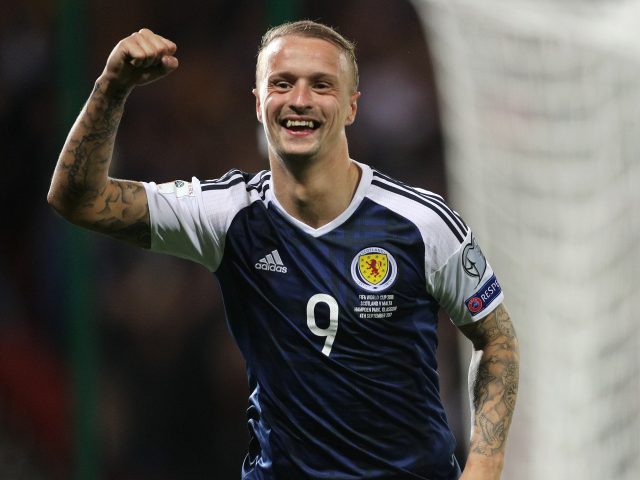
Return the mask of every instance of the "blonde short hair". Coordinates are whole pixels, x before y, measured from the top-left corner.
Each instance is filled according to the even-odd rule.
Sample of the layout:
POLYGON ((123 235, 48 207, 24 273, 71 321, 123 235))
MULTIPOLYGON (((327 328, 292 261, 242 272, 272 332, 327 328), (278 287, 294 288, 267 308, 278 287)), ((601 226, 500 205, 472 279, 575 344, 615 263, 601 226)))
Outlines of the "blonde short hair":
POLYGON ((355 53, 355 44, 341 35, 333 28, 323 24, 309 20, 303 20, 299 21, 285 23, 271 28, 263 35, 257 55, 256 74, 256 86, 258 82, 258 78, 262 57, 262 53, 271 42, 278 38, 286 36, 300 36, 310 38, 318 38, 329 42, 335 45, 343 52, 351 67, 353 76, 353 92, 357 91, 359 80, 358 68, 355 53))

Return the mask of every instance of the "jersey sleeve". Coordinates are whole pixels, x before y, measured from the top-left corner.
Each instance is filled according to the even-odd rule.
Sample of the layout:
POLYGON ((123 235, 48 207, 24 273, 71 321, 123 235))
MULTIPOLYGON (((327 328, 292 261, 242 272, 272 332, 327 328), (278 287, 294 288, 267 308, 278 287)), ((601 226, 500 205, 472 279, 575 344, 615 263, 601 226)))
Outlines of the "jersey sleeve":
POLYGON ((427 280, 427 285, 430 292, 443 308, 447 310, 454 324, 460 326, 477 321, 485 317, 501 303, 504 297, 501 287, 490 265, 484 256, 472 232, 469 229, 464 240, 439 269, 431 273, 427 280))
MULTIPOLYGON (((200 181, 194 176, 191 182, 181 180, 160 184, 143 182, 147 195, 151 227, 151 250, 191 260, 201 264, 211 271, 215 271, 221 260, 224 244, 226 217, 230 212, 224 208, 224 201, 220 201, 218 209, 205 205, 200 181)), ((224 195, 224 190, 219 195, 224 195)))

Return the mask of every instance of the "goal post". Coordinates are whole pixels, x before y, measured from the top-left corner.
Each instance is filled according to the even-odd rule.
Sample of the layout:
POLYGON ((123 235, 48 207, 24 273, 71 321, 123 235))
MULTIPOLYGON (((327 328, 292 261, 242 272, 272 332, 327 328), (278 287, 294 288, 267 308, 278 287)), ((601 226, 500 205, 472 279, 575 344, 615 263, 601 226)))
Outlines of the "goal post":
POLYGON ((512 315, 521 343, 521 383, 516 413, 510 434, 504 476, 505 480, 605 479, 628 480, 640 478, 640 318, 636 304, 640 295, 640 36, 640 1, 555 0, 412 0, 424 26, 434 64, 445 136, 445 161, 450 201, 472 226, 504 287, 506 305, 512 315))

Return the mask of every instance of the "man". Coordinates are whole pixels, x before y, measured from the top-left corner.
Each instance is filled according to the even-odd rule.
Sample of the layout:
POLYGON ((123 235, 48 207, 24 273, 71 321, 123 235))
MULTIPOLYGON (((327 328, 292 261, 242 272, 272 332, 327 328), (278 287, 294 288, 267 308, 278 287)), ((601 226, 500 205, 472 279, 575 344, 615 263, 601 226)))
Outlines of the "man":
POLYGON ((274 28, 265 34, 256 64, 256 118, 263 124, 268 145, 270 169, 252 176, 235 169, 215 181, 177 181, 161 185, 112 179, 107 177, 114 141, 126 98, 135 87, 161 78, 177 68, 176 45, 145 28, 121 41, 110 54, 105 69, 68 137, 56 167, 48 199, 53 207, 71 222, 144 247, 198 261, 217 275, 223 292, 229 325, 246 361, 251 394, 249 412, 250 446, 242 470, 245 479, 498 479, 502 469, 506 438, 515 403, 518 381, 518 345, 497 280, 467 225, 434 194, 407 186, 349 158, 345 127, 355 121, 360 93, 353 45, 329 27, 304 20, 274 28), (442 305, 476 348, 471 378, 474 417, 470 451, 462 477, 453 453, 454 443, 439 396, 435 357, 437 312, 442 305))

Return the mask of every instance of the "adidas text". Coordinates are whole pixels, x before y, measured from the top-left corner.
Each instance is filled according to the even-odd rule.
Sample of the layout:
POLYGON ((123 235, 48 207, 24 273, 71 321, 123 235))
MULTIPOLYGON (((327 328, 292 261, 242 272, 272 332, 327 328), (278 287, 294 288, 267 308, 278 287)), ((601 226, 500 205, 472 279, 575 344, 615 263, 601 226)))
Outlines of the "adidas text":
POLYGON ((277 265, 271 264, 259 263, 259 262, 255 264, 255 268, 258 269, 269 271, 273 271, 281 273, 287 273, 287 268, 284 266, 277 265))
POLYGON ((283 273, 287 273, 287 269, 284 264, 277 250, 277 249, 261 258, 255 265, 255 269, 262 270, 273 272, 283 273))

